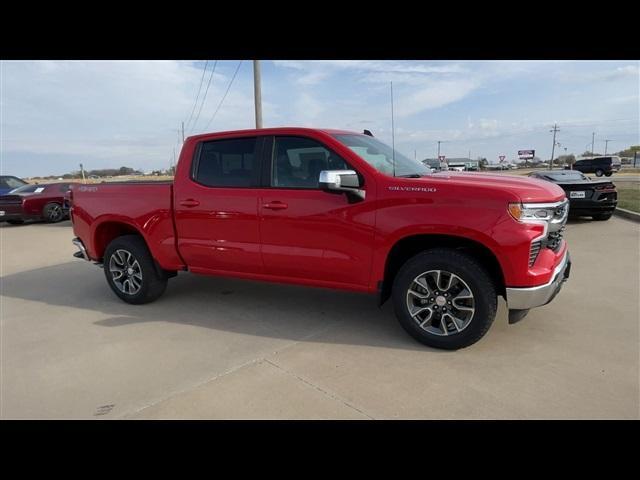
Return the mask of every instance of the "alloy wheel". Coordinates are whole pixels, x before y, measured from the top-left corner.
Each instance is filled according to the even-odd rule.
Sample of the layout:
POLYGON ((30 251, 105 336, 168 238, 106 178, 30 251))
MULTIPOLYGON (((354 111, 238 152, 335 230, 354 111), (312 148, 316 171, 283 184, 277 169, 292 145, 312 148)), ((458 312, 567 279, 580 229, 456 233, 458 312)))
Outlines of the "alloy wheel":
POLYGON ((121 292, 130 295, 135 295, 141 290, 143 280, 141 268, 137 260, 131 252, 123 249, 117 249, 111 256, 109 263, 109 269, 113 283, 121 292))
POLYGON ((430 270, 415 277, 407 291, 406 302, 409 313, 419 327, 431 334, 439 336, 445 336, 458 334, 468 327, 473 318, 475 311, 475 301, 473 293, 465 281, 458 276, 450 272, 442 270, 430 270))
POLYGON ((48 218, 51 222, 55 222, 61 219, 62 217, 62 208, 59 204, 54 204, 49 207, 47 214, 48 214, 48 218))

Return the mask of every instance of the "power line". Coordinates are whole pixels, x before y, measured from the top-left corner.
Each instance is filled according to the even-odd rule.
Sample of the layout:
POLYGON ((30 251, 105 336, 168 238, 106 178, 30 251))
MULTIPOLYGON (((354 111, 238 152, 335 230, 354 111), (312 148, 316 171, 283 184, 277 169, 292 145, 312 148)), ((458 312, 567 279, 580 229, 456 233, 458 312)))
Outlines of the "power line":
POLYGON ((191 132, 192 131, 196 130, 195 129, 201 112, 206 99, 207 94, 211 83, 212 78, 216 68, 217 62, 217 60, 216 60, 210 74, 207 86, 197 115, 192 126, 191 132))
POLYGON ((206 60, 204 68, 202 74, 201 79, 198 90, 190 116, 186 123, 188 128, 196 108, 198 100, 200 95, 201 89, 208 64, 208 60, 206 60))
POLYGON ((217 107, 213 115, 203 130, 206 131, 213 120, 216 116, 226 97, 235 79, 241 65, 243 61, 241 60, 238 64, 238 65, 230 82, 225 93, 217 107))

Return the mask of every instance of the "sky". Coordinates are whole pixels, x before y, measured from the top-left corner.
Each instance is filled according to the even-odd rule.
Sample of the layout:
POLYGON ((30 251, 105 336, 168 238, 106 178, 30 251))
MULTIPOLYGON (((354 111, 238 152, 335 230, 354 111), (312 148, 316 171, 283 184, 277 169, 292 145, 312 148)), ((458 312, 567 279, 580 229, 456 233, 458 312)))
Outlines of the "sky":
MULTIPOLYGON (((501 154, 514 161, 520 149, 536 149, 536 155, 545 160, 551 158, 553 125, 558 124, 556 155, 567 153, 580 154, 589 148, 595 131, 595 152, 603 153, 608 138, 608 153, 640 143, 640 61, 320 61, 262 60, 263 127, 294 126, 347 129, 360 132, 366 128, 384 142, 392 144, 390 82, 393 82, 395 139, 396 149, 408 156, 420 159, 436 157, 439 140, 442 155, 449 157, 485 157, 493 164, 501 154)), ((79 169, 80 162, 86 170, 126 166, 146 171, 168 168, 181 146, 181 122, 186 122, 186 136, 206 132, 255 128, 252 61, 0 61, 0 170, 3 175, 30 176, 58 175, 79 169)))

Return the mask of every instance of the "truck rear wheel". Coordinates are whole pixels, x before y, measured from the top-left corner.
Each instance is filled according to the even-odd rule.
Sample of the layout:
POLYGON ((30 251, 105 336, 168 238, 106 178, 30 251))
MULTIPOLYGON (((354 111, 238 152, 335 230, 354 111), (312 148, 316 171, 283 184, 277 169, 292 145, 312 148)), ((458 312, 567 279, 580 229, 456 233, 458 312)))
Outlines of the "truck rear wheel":
POLYGON ((466 347, 476 342, 485 335, 494 320, 497 307, 497 298, 495 286, 486 271, 473 257, 453 249, 437 248, 417 254, 406 262, 394 279, 392 294, 396 315, 403 328, 419 342, 432 347, 452 350, 466 347))
POLYGON ((107 282, 115 294, 124 301, 131 304, 142 304, 154 301, 163 294, 167 286, 168 276, 157 267, 143 239, 135 235, 126 235, 115 238, 106 248, 104 258, 104 270, 107 282))

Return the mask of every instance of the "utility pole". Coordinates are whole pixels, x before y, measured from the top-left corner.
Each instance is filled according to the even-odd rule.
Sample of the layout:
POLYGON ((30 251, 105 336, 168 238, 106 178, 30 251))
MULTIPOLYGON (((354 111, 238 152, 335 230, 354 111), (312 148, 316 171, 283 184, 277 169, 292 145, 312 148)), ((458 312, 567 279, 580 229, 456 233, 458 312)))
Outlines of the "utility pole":
POLYGON ((261 72, 259 60, 253 60, 254 84, 254 91, 255 113, 256 128, 258 129, 262 128, 262 112, 261 89, 261 72))
POLYGON ((184 121, 182 121, 182 140, 183 144, 185 140, 184 131, 184 121))
POLYGON ((551 157, 550 164, 550 169, 553 169, 553 161, 556 143, 556 134, 559 130, 556 123, 551 131, 549 132, 553 132, 553 141, 551 157))
POLYGON ((396 174, 395 171, 395 138, 394 119, 394 115, 393 92, 393 82, 390 82, 391 105, 391 123, 392 145, 392 157, 393 173, 394 178, 396 174))
POLYGON ((613 140, 605 139, 605 148, 604 155, 608 154, 607 153, 607 147, 609 142, 613 140))
POLYGON ((437 141, 438 147, 438 160, 440 156, 440 144, 444 142, 445 141, 437 141))
POLYGON ((79 163, 82 178, 83 182, 84 184, 85 182, 85 175, 83 165, 81 162, 80 165, 79 163))
POLYGON ((593 132, 592 135, 592 142, 591 155, 593 158, 594 154, 594 146, 595 136, 595 132, 593 132))

